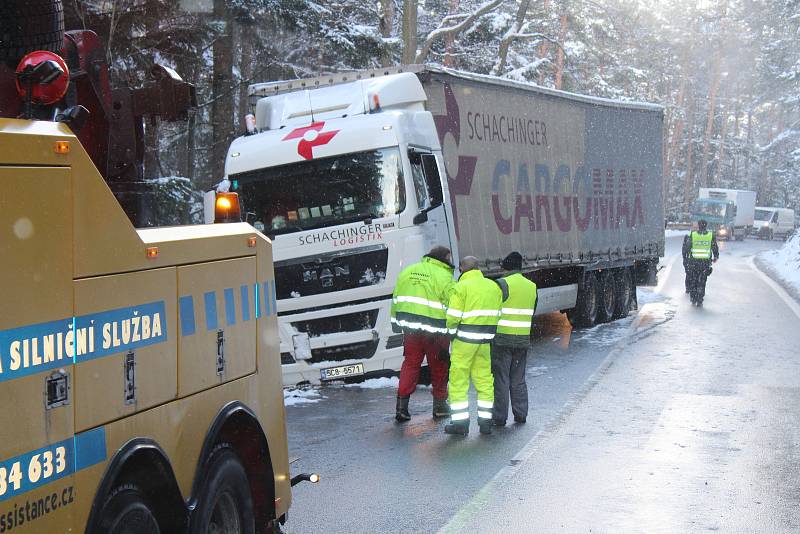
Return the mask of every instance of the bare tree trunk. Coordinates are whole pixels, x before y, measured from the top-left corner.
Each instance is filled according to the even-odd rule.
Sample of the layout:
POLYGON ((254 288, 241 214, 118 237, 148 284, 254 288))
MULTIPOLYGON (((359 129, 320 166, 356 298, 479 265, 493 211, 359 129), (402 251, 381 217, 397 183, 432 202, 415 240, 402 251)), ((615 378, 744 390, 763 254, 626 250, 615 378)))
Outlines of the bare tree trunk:
MULTIPOLYGON (((381 0, 381 15, 379 21, 379 30, 383 38, 387 39, 392 37, 393 33, 395 14, 395 0, 381 0)), ((382 66, 386 67, 392 65, 393 61, 392 55, 387 49, 382 53, 381 62, 382 66)))
POLYGON ((723 165, 724 147, 726 136, 728 120, 728 112, 723 108, 721 115, 722 115, 722 120, 720 137, 718 151, 717 151, 715 171, 713 176, 711 185, 716 187, 720 186, 720 176, 723 165))
MULTIPOLYGON (((538 55, 539 59, 543 59, 547 57, 549 50, 549 41, 543 41, 539 48, 538 55)), ((544 19, 547 19, 550 4, 550 0, 543 0, 544 19)), ((538 80, 538 85, 544 85, 545 77, 545 71, 542 69, 540 69, 538 80)))
MULTIPOLYGON (((445 50, 444 65, 448 67, 454 67, 453 46, 454 48, 455 35, 451 34, 447 36, 445 43, 445 50)), ((460 0, 450 0, 449 5, 448 14, 451 15, 455 14, 459 8, 460 0)))
POLYGON ((248 22, 241 22, 237 23, 240 46, 239 68, 241 80, 239 81, 238 104, 238 124, 239 128, 245 128, 244 119, 245 115, 251 112, 249 105, 248 86, 251 82, 253 74, 253 65, 254 41, 249 35, 254 29, 254 25, 248 22))
POLYGON ((564 58, 564 53, 563 46, 565 41, 568 24, 568 19, 566 14, 561 14, 560 19, 559 45, 556 54, 556 61, 555 84, 555 89, 561 89, 562 81, 564 58))
POLYGON ((752 129, 753 117, 752 102, 748 110, 747 125, 747 131, 745 149, 745 178, 749 185, 750 177, 750 160, 752 144, 752 129))
POLYGON ((719 47, 715 53, 712 79, 708 97, 708 108, 706 126, 704 138, 702 163, 700 169, 700 186, 705 187, 708 182, 708 161, 709 157, 710 141, 713 129, 716 101, 721 79, 720 69, 721 63, 721 47, 719 47))
POLYGON ((410 64, 414 63, 417 52, 417 0, 404 0, 402 32, 403 43, 402 64, 410 64))
POLYGON ((688 142, 686 164, 686 170, 684 192, 684 203, 685 209, 687 212, 694 196, 693 158, 693 152, 694 144, 693 140, 694 124, 694 101, 691 100, 688 108, 686 121, 687 123, 688 142))
POLYGON ((498 53, 498 58, 493 73, 497 75, 501 75, 505 67, 507 60, 507 56, 510 46, 513 41, 512 35, 521 31, 526 18, 528 9, 530 4, 530 0, 522 0, 517 11, 515 22, 512 28, 500 42, 498 53))
POLYGON ((671 177, 674 164, 673 160, 676 156, 678 144, 683 135, 684 119, 684 114, 683 105, 685 97, 687 82, 688 77, 684 74, 682 77, 675 105, 674 111, 671 118, 673 123, 672 128, 672 133, 670 142, 668 146, 667 153, 664 163, 664 175, 671 177))
POLYGON ((233 128, 233 105, 236 95, 233 86, 232 74, 233 56, 233 41, 226 0, 214 0, 214 20, 218 27, 218 34, 213 46, 213 66, 211 119, 213 132, 211 169, 213 173, 212 180, 220 180, 224 173, 224 165, 228 147, 232 138, 233 128))

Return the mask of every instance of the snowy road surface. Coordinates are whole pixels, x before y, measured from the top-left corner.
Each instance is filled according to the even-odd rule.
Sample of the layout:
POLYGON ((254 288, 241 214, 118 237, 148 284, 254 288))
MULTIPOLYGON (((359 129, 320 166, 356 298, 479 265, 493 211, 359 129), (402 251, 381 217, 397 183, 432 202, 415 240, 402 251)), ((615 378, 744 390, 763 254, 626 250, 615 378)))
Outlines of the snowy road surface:
POLYGON ((786 302, 752 266, 752 255, 781 244, 753 240, 721 244, 722 257, 709 281, 705 309, 692 309, 683 291, 683 273, 679 259, 680 237, 668 238, 666 268, 656 291, 640 290, 640 312, 624 320, 575 333, 558 313, 538 319, 528 364, 531 411, 526 425, 511 424, 488 437, 479 435, 476 428, 464 439, 443 435, 443 424, 430 419, 430 389, 422 388, 411 398, 412 421, 401 426, 393 422, 395 389, 331 386, 297 395, 300 400, 287 407, 291 456, 300 456, 292 472, 315 471, 323 475, 320 484, 296 486, 286 532, 572 532, 800 532, 800 353, 800 319, 795 301, 786 302))

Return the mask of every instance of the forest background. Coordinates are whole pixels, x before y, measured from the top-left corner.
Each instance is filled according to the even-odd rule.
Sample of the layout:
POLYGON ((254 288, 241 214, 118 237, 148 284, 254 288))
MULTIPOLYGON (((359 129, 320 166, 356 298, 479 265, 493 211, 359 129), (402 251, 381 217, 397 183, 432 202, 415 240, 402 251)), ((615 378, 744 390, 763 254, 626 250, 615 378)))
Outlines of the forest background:
MULTIPOLYGON (((413 63, 429 63, 535 83, 543 86, 597 96, 658 103, 666 107, 664 171, 667 219, 682 219, 699 187, 714 186, 756 190, 759 205, 792 207, 800 214, 800 0, 372 0, 64 0, 66 29, 92 29, 104 39, 114 86, 141 87, 154 61, 173 68, 196 87, 199 106, 184 123, 146 122, 145 178, 171 185, 172 193, 191 198, 220 180, 229 142, 244 131, 244 116, 248 111, 247 84, 251 83, 314 76, 318 74, 413 63)), ((187 218, 198 220, 197 210, 187 218)))

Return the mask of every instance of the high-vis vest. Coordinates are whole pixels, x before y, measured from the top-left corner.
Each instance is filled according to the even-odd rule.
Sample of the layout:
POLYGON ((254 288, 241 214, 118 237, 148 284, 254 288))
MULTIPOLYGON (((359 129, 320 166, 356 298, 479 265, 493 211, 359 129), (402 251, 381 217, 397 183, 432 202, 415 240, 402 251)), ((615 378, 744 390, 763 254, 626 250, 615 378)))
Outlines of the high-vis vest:
POLYGON ((451 294, 447 310, 447 325, 450 334, 462 341, 469 343, 487 343, 493 339, 496 332, 502 300, 502 292, 495 282, 484 277, 480 271, 476 269, 462 274, 459 280, 455 285, 451 294))
POLYGON ((391 322, 394 331, 411 332, 424 332, 436 334, 448 334, 445 313, 447 300, 454 284, 452 266, 433 258, 425 256, 421 262, 409 266, 400 273, 395 287, 391 309, 391 322))
POLYGON ((696 259, 703 259, 707 260, 712 258, 712 243, 713 235, 711 232, 701 233, 694 231, 691 234, 691 258, 696 259))
POLYGON ((534 314, 537 296, 537 285, 525 277, 520 272, 501 278, 508 285, 508 298, 502 303, 501 314, 498 322, 497 333, 498 337, 508 335, 524 337, 526 341, 530 336, 532 319, 534 314))

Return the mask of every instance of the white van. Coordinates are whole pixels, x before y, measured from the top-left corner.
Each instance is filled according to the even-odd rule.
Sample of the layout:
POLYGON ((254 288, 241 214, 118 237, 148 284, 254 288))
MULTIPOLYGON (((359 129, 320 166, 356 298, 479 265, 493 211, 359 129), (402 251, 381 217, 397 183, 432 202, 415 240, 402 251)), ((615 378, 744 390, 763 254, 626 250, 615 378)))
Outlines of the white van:
POLYGON ((796 227, 795 222, 795 213, 792 209, 769 207, 756 207, 752 234, 756 235, 761 239, 772 239, 775 237, 780 237, 786 239, 793 233, 796 227))

